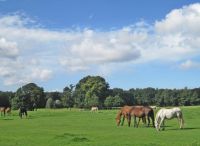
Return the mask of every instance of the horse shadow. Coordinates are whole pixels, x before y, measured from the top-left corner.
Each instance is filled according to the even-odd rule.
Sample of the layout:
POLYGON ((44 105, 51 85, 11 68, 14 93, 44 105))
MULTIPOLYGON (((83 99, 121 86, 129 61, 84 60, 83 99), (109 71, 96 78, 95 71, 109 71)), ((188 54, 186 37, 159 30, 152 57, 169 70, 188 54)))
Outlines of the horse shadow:
POLYGON ((9 120, 15 120, 12 118, 5 118, 1 120, 11 121, 9 120))
POLYGON ((177 128, 167 129, 168 130, 199 130, 200 128, 200 127, 187 127, 180 129, 181 128, 177 128))

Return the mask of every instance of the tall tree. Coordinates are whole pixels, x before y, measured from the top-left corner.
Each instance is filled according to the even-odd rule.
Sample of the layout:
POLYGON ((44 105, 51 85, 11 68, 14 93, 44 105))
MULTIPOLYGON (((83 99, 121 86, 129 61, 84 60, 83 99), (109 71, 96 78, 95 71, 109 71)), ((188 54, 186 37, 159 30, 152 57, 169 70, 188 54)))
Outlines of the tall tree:
POLYGON ((75 88, 74 97, 75 95, 75 105, 79 107, 87 107, 88 105, 91 106, 91 103, 89 102, 93 102, 97 100, 98 104, 98 106, 102 107, 105 99, 106 98, 108 94, 108 90, 109 86, 105 79, 99 76, 87 76, 85 77, 79 81, 75 88))
POLYGON ((73 93, 74 86, 71 84, 68 86, 70 87, 66 86, 63 90, 63 94, 61 99, 64 107, 70 108, 73 107, 74 104, 73 93))
POLYGON ((37 103, 35 104, 39 107, 44 107, 45 105, 45 101, 43 88, 42 88, 38 86, 34 83, 31 83, 27 84, 21 87, 16 91, 15 96, 12 100, 12 104, 15 109, 19 108, 20 105, 25 105, 30 109, 32 109, 33 103, 37 103))

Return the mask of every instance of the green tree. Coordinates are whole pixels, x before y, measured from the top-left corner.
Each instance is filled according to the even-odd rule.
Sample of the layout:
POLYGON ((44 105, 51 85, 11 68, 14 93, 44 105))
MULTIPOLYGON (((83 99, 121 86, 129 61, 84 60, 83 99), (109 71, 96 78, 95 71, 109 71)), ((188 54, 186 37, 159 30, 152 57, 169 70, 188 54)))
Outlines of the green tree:
POLYGON ((114 96, 108 96, 105 101, 104 103, 106 107, 118 107, 123 105, 124 103, 123 99, 118 95, 114 96))
POLYGON ((30 109, 32 109, 33 103, 36 103, 37 106, 41 108, 44 107, 46 102, 45 101, 43 88, 42 88, 38 86, 34 83, 31 83, 27 84, 21 87, 17 90, 13 99, 12 100, 12 104, 14 109, 18 109, 20 105, 25 105, 30 109))
POLYGON ((75 105, 79 107, 86 107, 90 104, 89 103, 91 97, 91 100, 97 100, 95 99, 97 96, 98 100, 98 106, 101 107, 103 106, 104 101, 108 94, 108 90, 109 86, 105 79, 99 76, 87 76, 85 77, 79 81, 75 88, 74 96, 75 98, 75 105))
POLYGON ((63 106, 69 108, 73 107, 74 103, 73 94, 73 90, 74 86, 71 84, 68 88, 68 86, 63 89, 63 94, 61 99, 63 106))

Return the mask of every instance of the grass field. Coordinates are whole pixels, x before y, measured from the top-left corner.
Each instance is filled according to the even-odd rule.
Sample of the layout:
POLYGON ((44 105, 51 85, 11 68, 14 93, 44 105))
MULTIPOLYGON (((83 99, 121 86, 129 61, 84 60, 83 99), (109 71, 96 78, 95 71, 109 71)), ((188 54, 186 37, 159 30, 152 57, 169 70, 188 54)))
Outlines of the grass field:
POLYGON ((0 146, 200 146, 200 107, 182 107, 183 112, 185 121, 185 128, 181 130, 178 129, 178 121, 175 119, 166 122, 166 126, 165 131, 158 132, 153 128, 146 128, 141 124, 139 128, 127 127, 127 123, 122 127, 117 127, 115 123, 116 110, 101 110, 97 112, 83 111, 79 111, 75 109, 71 111, 66 109, 52 110, 39 109, 38 111, 33 111, 28 113, 29 117, 26 119, 19 119, 17 111, 14 111, 11 116, 6 118, 0 117, 0 146))

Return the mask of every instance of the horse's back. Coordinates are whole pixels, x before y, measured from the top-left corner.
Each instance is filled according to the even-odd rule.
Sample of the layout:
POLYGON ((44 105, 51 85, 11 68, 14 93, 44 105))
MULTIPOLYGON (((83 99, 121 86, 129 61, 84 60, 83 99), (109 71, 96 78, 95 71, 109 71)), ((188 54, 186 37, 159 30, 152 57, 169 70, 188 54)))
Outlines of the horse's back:
POLYGON ((157 116, 165 117, 165 118, 169 119, 173 118, 177 116, 177 114, 180 115, 182 114, 182 112, 180 108, 178 107, 173 107, 175 108, 171 108, 169 109, 163 108, 158 111, 156 115, 157 116))
POLYGON ((122 113, 130 113, 131 109, 132 111, 133 106, 126 106, 128 105, 125 106, 120 109, 122 113))
POLYGON ((182 110, 178 107, 174 107, 173 110, 177 112, 181 112, 182 110))
POLYGON ((98 111, 98 107, 91 107, 91 111, 98 111))

